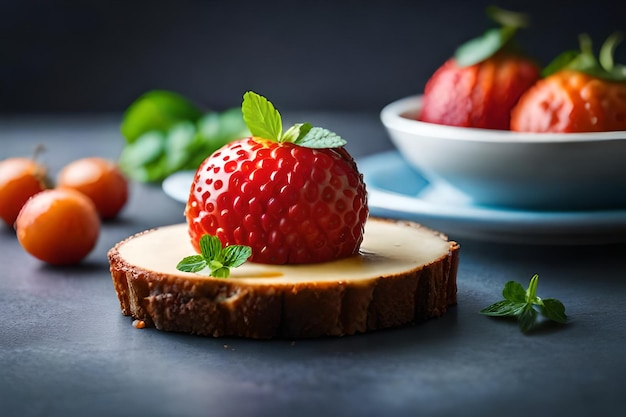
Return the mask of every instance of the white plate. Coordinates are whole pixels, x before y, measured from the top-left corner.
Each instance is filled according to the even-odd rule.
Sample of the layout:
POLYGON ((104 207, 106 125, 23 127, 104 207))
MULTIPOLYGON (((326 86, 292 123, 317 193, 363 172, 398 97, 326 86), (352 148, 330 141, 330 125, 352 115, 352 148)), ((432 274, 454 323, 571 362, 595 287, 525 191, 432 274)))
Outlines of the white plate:
MULTIPOLYGON (((506 242, 541 244, 592 244, 626 242, 626 210, 574 211, 525 211, 500 208, 475 206, 451 190, 433 187, 408 164, 396 150, 366 157, 357 161, 360 170, 364 175, 367 187, 371 215, 401 219, 412 220, 445 233, 453 239, 467 238, 506 242)), ((164 192, 176 201, 186 203, 194 171, 183 171, 174 174, 165 179, 162 185, 164 192)))
POLYGON ((363 173, 368 190, 370 211, 372 215, 417 221, 425 225, 444 232, 455 240, 463 237, 484 240, 539 244, 592 244, 626 242, 626 209, 586 211, 525 211, 494 207, 474 206, 463 197, 448 189, 434 188, 417 172, 407 163, 396 150, 366 157, 358 161, 359 170, 363 173))
POLYGON ((187 203, 191 185, 196 171, 181 171, 168 176, 162 183, 163 191, 169 196, 175 200, 183 203, 187 203))

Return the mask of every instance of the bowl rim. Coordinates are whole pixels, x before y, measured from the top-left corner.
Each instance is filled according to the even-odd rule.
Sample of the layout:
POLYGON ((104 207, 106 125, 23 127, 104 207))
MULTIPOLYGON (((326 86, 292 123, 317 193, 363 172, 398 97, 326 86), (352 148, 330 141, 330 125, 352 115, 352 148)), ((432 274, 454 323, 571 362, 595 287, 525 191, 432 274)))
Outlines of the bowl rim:
POLYGON ((626 140, 626 131, 571 133, 541 133, 519 132, 440 125, 432 123, 419 121, 408 116, 420 112, 423 94, 418 94, 399 99, 384 106, 380 113, 381 120, 386 128, 413 134, 419 132, 427 136, 451 140, 479 142, 520 143, 558 143, 574 141, 579 142, 588 142, 626 140))

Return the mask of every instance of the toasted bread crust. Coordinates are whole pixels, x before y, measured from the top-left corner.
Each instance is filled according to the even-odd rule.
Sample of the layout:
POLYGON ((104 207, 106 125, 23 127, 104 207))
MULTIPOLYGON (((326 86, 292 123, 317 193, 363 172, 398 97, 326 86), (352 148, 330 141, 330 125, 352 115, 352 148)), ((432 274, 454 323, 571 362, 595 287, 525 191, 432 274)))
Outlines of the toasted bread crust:
MULTIPOLYGON (((456 278, 459 255, 459 245, 451 240, 448 253, 431 262, 399 274, 385 275, 366 280, 280 283, 255 285, 227 279, 196 279, 153 271, 131 264, 124 259, 119 250, 126 242, 151 231, 146 231, 118 243, 108 252, 110 270, 122 313, 162 330, 218 337, 229 336, 264 339, 271 338, 305 338, 348 335, 415 323, 443 315, 451 305, 456 304, 456 278)), ((420 225, 403 222, 410 226, 424 229, 420 225)), ((448 239, 434 231, 440 238, 448 239)))

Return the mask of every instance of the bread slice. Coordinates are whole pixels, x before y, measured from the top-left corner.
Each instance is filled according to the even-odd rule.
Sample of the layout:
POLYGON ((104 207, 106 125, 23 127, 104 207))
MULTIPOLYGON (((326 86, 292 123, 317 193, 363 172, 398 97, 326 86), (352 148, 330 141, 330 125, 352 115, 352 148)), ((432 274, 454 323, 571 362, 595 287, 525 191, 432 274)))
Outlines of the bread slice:
POLYGON ((346 335, 411 324, 444 314, 449 306, 456 304, 456 279, 459 245, 441 234, 411 222, 369 218, 360 254, 354 257, 321 264, 301 265, 267 265, 248 262, 232 271, 229 278, 216 278, 178 271, 175 266, 184 257, 195 253, 190 243, 186 223, 146 231, 130 237, 114 246, 108 253, 112 278, 123 314, 161 330, 213 336, 232 336, 254 338, 303 338, 346 335))

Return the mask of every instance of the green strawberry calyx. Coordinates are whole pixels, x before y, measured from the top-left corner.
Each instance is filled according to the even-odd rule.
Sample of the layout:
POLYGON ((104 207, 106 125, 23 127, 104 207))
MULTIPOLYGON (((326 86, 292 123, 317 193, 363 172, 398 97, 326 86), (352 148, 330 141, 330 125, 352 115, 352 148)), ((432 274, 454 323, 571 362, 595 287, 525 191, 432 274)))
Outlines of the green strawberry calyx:
POLYGON ((529 26, 529 17, 527 14, 505 10, 495 6, 491 6, 486 9, 488 17, 502 26, 498 28, 493 28, 486 31, 481 36, 471 39, 458 47, 455 52, 454 57, 457 63, 461 67, 470 66, 482 62, 505 48, 515 49, 512 41, 518 29, 529 26))
POLYGON ((271 102, 264 97, 252 91, 248 91, 243 95, 242 109, 243 119, 253 136, 281 143, 292 143, 305 147, 321 149, 322 148, 337 148, 345 145, 346 141, 338 135, 326 129, 319 127, 314 127, 309 123, 299 123, 295 124, 283 132, 282 117, 278 111, 271 102))
POLYGON ((616 64, 614 61, 614 51, 617 46, 622 40, 622 34, 619 32, 614 32, 604 42, 599 52, 598 58, 594 55, 591 37, 585 33, 579 35, 579 40, 580 50, 569 50, 561 53, 550 63, 543 69, 542 76, 546 77, 562 70, 570 70, 585 73, 589 75, 609 81, 622 82, 626 82, 626 65, 616 64))

